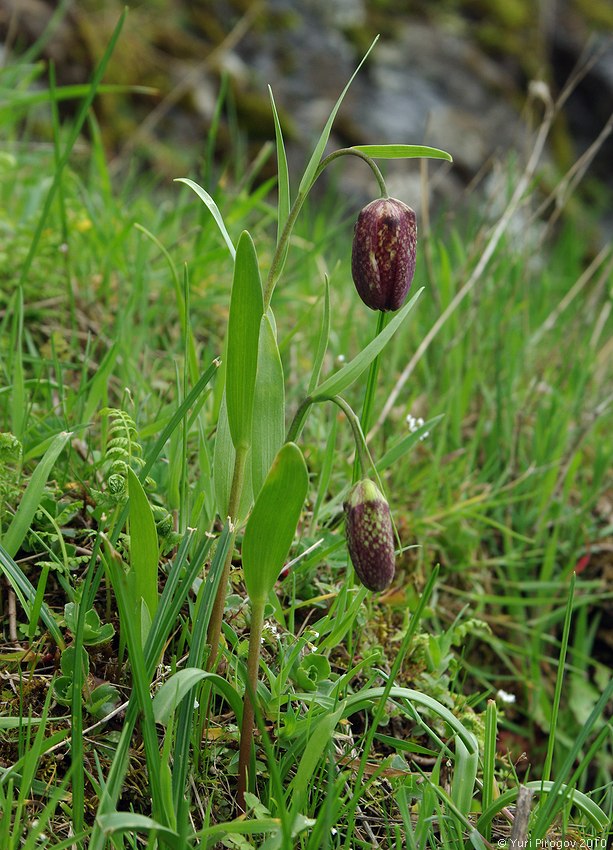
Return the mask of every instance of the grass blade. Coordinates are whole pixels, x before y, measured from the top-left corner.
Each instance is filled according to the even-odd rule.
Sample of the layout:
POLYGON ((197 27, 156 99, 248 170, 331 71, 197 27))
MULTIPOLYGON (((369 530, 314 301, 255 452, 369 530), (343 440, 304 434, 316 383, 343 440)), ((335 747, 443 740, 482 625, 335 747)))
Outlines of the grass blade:
POLYGON ((133 686, 139 710, 142 714, 141 731, 143 736, 154 818, 163 816, 163 800, 159 759, 159 749, 153 713, 153 708, 149 690, 150 684, 150 674, 145 661, 140 626, 141 617, 135 617, 134 606, 130 585, 120 555, 105 538, 105 558, 118 607, 121 627, 126 640, 132 674, 133 686))
POLYGON ((160 824, 153 819, 143 815, 131 812, 119 812, 111 814, 99 816, 98 820, 103 833, 107 836, 127 832, 146 832, 149 836, 150 842, 147 846, 155 846, 155 835, 159 835, 169 847, 181 850, 184 846, 182 839, 176 832, 160 824))
POLYGON ((156 694, 153 700, 153 706, 155 721, 162 725, 167 725, 172 712, 176 711, 181 702, 194 687, 202 681, 206 680, 215 687, 226 700, 234 712, 239 722, 242 714, 242 703, 239 695, 229 682, 216 674, 205 671, 199 668, 184 668, 171 676, 162 686, 156 694))
MULTIPOLYGON (((482 810, 486 811, 494 800, 497 794, 497 789, 495 775, 496 746, 497 736, 497 708, 494 700, 488 700, 485 716, 485 732, 483 764, 482 810)), ((484 837, 489 841, 491 837, 491 825, 488 824, 484 837)))
MULTIPOLYGON (((227 521, 220 536, 206 581, 199 591, 187 664, 191 667, 199 667, 203 665, 206 645, 207 632, 228 549, 233 544, 234 536, 230 525, 227 521)), ((186 700, 181 707, 177 724, 174 757, 173 784, 173 793, 175 809, 177 813, 177 822, 181 824, 181 810, 186 804, 185 786, 189 767, 189 749, 193 720, 192 706, 186 700)))
MULTIPOLYGON (((0 544, 0 570, 6 577, 13 588, 24 610, 31 617, 31 606, 35 606, 36 596, 36 590, 10 555, 6 551, 2 544, 0 544)), ((46 603, 42 602, 40 609, 40 616, 54 641, 61 650, 65 647, 65 642, 54 618, 46 603)))
POLYGON ((16 555, 30 527, 43 495, 44 489, 50 474, 56 461, 66 444, 72 436, 72 432, 61 432, 55 436, 33 473, 16 512, 2 542, 5 550, 12 558, 16 555))
MULTIPOLYGON (((577 790, 570 790, 563 783, 545 782, 535 780, 524 783, 525 787, 533 790, 535 794, 550 794, 553 800, 556 797, 563 802, 567 795, 575 806, 584 814, 596 829, 605 830, 610 826, 609 819, 599 806, 585 794, 577 790)), ((519 787, 508 790, 500 795, 489 808, 482 813, 477 822, 476 827, 481 834, 492 821, 494 817, 506 807, 515 802, 519 792, 519 787)), ((551 816, 551 812, 545 814, 543 821, 548 820, 551 816)), ((538 836, 536 824, 532 834, 538 836)))
POLYGON ((562 635, 555 688, 553 701, 548 743, 546 756, 543 768, 543 778, 546 782, 550 779, 556 738, 557 722, 562 691, 572 616, 576 576, 574 572, 571 577, 562 635))
MULTIPOLYGON (((59 187, 64 169, 84 124, 124 24, 127 12, 127 8, 121 15, 111 37, 100 62, 94 73, 87 95, 84 99, 70 134, 63 154, 56 168, 53 181, 49 189, 34 233, 31 241, 29 250, 21 270, 19 285, 22 287, 28 275, 42 235, 56 193, 59 187)), ((49 94, 45 93, 46 99, 49 94)))

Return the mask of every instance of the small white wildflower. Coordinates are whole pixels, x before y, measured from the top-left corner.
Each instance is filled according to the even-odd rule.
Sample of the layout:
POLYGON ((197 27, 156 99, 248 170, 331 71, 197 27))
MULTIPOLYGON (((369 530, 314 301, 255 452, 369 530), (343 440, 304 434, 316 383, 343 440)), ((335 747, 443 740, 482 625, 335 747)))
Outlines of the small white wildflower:
POLYGON ((277 637, 279 633, 278 628, 276 623, 272 622, 267 622, 265 627, 269 634, 274 637, 277 637))
POLYGON ((499 689, 496 694, 496 698, 500 701, 507 704, 512 704, 516 702, 516 696, 513 694, 505 691, 501 689, 499 689))
MULTIPOLYGON (((410 433, 414 433, 424 426, 425 423, 423 417, 415 417, 409 413, 406 418, 406 420, 410 433)), ((430 431, 426 431, 420 435, 420 440, 425 440, 429 435, 430 431)))

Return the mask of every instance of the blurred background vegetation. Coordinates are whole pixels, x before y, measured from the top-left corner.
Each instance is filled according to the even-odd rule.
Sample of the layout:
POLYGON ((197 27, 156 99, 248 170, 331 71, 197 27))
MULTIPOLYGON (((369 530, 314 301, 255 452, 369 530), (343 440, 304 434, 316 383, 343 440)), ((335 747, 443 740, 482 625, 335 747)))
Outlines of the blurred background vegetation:
MULTIPOLYGON (((273 86, 287 137, 299 157, 321 127, 321 119, 376 34, 382 39, 340 113, 335 129, 341 144, 389 141, 437 144, 454 152, 455 169, 440 181, 440 195, 452 202, 479 174, 489 157, 526 143, 525 128, 539 115, 525 110, 531 80, 545 81, 555 99, 569 78, 588 45, 594 58, 560 113, 551 137, 550 151, 556 166, 563 172, 591 145, 613 111, 613 6, 604 0, 540 0, 439 0, 435 2, 401 2, 397 0, 344 0, 330 4, 321 0, 199 0, 152 0, 128 3, 130 13, 104 82, 151 87, 155 91, 98 97, 96 109, 105 145, 113 159, 112 168, 119 171, 135 157, 162 178, 175 177, 202 161, 211 124, 219 120, 215 156, 227 159, 231 153, 237 171, 274 136, 267 86, 273 86), (228 93, 221 115, 215 111, 219 88, 227 83, 228 93)), ((83 0, 54 3, 43 0, 0 0, 0 39, 5 55, 29 51, 33 62, 53 60, 59 85, 87 83, 124 5, 118 0, 83 0)), ((611 184, 610 164, 613 147, 603 144, 584 187, 588 199, 606 209, 601 184, 611 184)), ((264 177, 275 171, 272 157, 263 169, 264 177)), ((45 66, 39 66, 40 84, 46 85, 45 66)), ((41 118, 40 135, 52 133, 41 118)), ((358 180, 350 189, 368 193, 358 180)))

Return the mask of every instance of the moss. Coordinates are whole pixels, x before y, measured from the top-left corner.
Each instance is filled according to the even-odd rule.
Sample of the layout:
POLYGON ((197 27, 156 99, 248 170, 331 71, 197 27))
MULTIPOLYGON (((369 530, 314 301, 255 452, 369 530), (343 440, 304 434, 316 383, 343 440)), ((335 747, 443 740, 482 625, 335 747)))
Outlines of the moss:
MULTIPOLYGON (((487 0, 487 2, 467 2, 466 11, 476 11, 504 29, 520 29, 534 24, 534 4, 525 0, 487 0)), ((505 31, 501 29, 501 37, 505 35, 505 31)))
POLYGON ((613 7, 609 0, 574 0, 574 6, 581 14, 589 25, 599 28, 609 29, 613 28, 613 7))

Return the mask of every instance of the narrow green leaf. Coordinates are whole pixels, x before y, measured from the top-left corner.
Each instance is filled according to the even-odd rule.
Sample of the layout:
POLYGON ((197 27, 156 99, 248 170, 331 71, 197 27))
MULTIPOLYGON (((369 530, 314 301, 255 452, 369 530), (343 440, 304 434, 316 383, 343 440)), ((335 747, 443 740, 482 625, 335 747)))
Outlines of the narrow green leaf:
POLYGON ((246 587, 251 601, 263 603, 274 586, 288 553, 295 534, 297 525, 307 492, 308 476, 306 465, 300 449, 293 443, 286 443, 279 451, 267 476, 253 509, 246 527, 243 541, 242 556, 246 587))
POLYGON ((474 737, 474 746, 470 752, 459 736, 455 736, 455 759, 454 772, 451 791, 451 798, 453 802, 464 816, 468 816, 471 810, 474 788, 477 775, 479 750, 477 741, 474 737))
POLYGON ((136 597, 144 600, 152 619, 155 614, 158 602, 158 592, 157 587, 159 552, 157 532, 151 507, 143 487, 133 470, 128 467, 129 518, 130 540, 130 565, 134 576, 136 597))
POLYGON ((325 715, 314 727, 306 745, 295 776, 290 785, 293 791, 292 804, 294 811, 299 811, 306 799, 308 790, 320 759, 323 752, 333 738, 334 731, 345 709, 345 704, 341 703, 339 707, 335 712, 325 715))
POLYGON ((173 281, 177 303, 179 319, 181 323, 182 336, 186 343, 190 378, 193 382, 197 382, 199 372, 197 351, 193 335, 187 319, 185 305, 185 299, 175 264, 169 252, 157 237, 139 223, 135 223, 134 227, 154 243, 165 258, 169 268, 173 281))
POLYGON ((194 412, 202 405, 205 397, 204 390, 215 374, 220 365, 219 361, 215 359, 200 377, 192 389, 176 410, 171 418, 167 423, 155 443, 146 455, 146 464, 140 472, 139 479, 144 480, 149 473, 153 465, 161 453, 166 443, 176 428, 187 415, 190 409, 194 407, 194 412))
MULTIPOLYGON (((15 592, 19 601, 27 615, 31 618, 31 611, 36 601, 36 591, 28 579, 2 545, 0 545, 0 572, 4 573, 15 592)), ((40 607, 40 616, 56 644, 63 649, 65 645, 61 632, 50 610, 43 600, 40 607)))
POLYGON ((134 616, 137 603, 131 586, 130 575, 126 573, 121 557, 106 537, 102 534, 104 547, 104 559, 111 581, 117 604, 122 635, 126 641, 132 674, 132 686, 136 695, 138 709, 142 715, 142 723, 141 727, 152 800, 152 812, 156 817, 163 813, 161 780, 159 769, 159 744, 155 728, 152 702, 150 694, 151 676, 145 657, 147 645, 143 648, 140 627, 140 616, 134 616))
POLYGON ((360 145, 351 147, 375 159, 421 158, 429 158, 440 159, 452 162, 452 156, 446 151, 428 146, 414 145, 391 144, 389 145, 360 145))
POLYGON ((277 234, 277 243, 278 243, 289 215, 291 202, 290 195, 290 187, 288 166, 282 130, 271 87, 269 86, 269 91, 275 128, 276 146, 277 153, 278 211, 277 234))
MULTIPOLYGON (((34 91, 18 91, 4 87, 0 87, 0 118, 10 114, 14 120, 16 110, 25 110, 39 104, 47 103, 51 95, 56 102, 71 100, 79 100, 89 95, 91 88, 89 84, 63 86, 55 89, 52 94, 46 89, 34 91)), ((119 94, 128 93, 153 96, 159 93, 157 89, 148 86, 134 85, 104 84, 97 87, 97 94, 119 94)))
MULTIPOLYGON (((191 591, 194 581, 202 569, 213 542, 212 538, 204 537, 194 552, 190 550, 191 535, 186 535, 180 547, 165 584, 158 610, 148 637, 145 649, 145 660, 148 674, 151 681, 172 630, 176 627, 181 608, 191 591)), ((113 760, 107 775, 98 811, 99 815, 112 813, 122 789, 131 751, 132 733, 138 717, 139 708, 137 692, 132 690, 122 729, 113 760)), ((231 538, 227 523, 216 545, 207 577, 200 592, 204 598, 199 610, 205 607, 212 608, 227 551, 231 538)), ((97 820, 91 833, 89 850, 103 850, 105 839, 97 820)), ((180 765, 185 765, 187 758, 175 758, 175 776, 180 772, 180 765)), ((180 781, 181 795, 183 800, 184 783, 180 781)), ((203 628, 206 635, 206 621, 203 628)))
POLYGON ((36 725, 41 722, 41 718, 36 718, 20 716, 0 716, 0 729, 4 730, 11 729, 21 728, 21 727, 25 728, 32 725, 36 725))
MULTIPOLYGON (((486 811, 494 800, 497 789, 495 774, 495 766, 497 751, 497 733, 498 729, 497 718, 497 708, 494 699, 489 699, 487 705, 485 715, 485 729, 484 742, 483 765, 482 810, 486 811)), ((485 828, 485 838, 489 841, 491 837, 491 827, 489 823, 485 828)))
POLYGON ((12 557, 17 553, 32 523, 35 514, 39 506, 48 478, 59 455, 72 435, 72 432, 61 432, 54 437, 40 462, 35 469, 17 510, 5 535, 2 543, 7 553, 12 557))
POLYGON ((374 40, 345 87, 332 110, 327 122, 322 132, 305 171, 298 190, 299 195, 306 194, 309 190, 314 176, 317 170, 330 135, 331 130, 334 120, 343 100, 355 77, 359 71, 377 42, 379 37, 377 36, 374 40))
POLYGON ((23 433, 28 409, 23 364, 23 315, 24 311, 23 294, 23 288, 21 287, 15 292, 14 301, 13 332, 11 342, 13 349, 12 387, 10 404, 11 408, 11 424, 12 432, 19 440, 23 440, 23 433))
POLYGON ((108 387, 109 377, 112 371, 119 352, 119 345, 116 341, 109 349, 103 358, 89 386, 89 390, 82 417, 83 423, 90 423, 108 387))
POLYGON ((119 833, 128 832, 144 832, 149 833, 153 832, 163 837, 170 847, 180 848, 184 846, 183 841, 176 832, 164 826, 147 816, 132 812, 117 812, 106 815, 99 815, 98 820, 103 833, 108 836, 119 833))
MULTIPOLYGON (((392 686, 387 694, 387 698, 391 700, 405 700, 412 704, 421 706, 437 716, 447 723, 464 745, 469 754, 478 754, 477 742, 474 736, 452 712, 438 701, 428 695, 415 690, 396 686, 392 686)), ((349 716, 359 710, 372 704, 386 694, 386 689, 382 687, 364 689, 349 697, 346 701, 346 708, 344 715, 349 716)), ((318 693, 317 698, 323 704, 323 698, 318 693)))
POLYGON ((425 438, 432 430, 443 418, 444 414, 439 414, 426 422, 414 431, 401 437, 396 443, 391 446, 377 462, 377 471, 381 472, 397 463, 411 448, 425 438))
POLYGON ((244 230, 239 239, 236 254, 228 323, 227 348, 226 399, 229 426, 234 446, 247 448, 251 442, 253 408, 257 367, 259 333, 263 309, 262 288, 256 252, 252 237, 244 230))
MULTIPOLYGON (((562 799, 567 798, 572 804, 582 811, 596 829, 603 830, 610 828, 610 821, 608 815, 589 797, 576 789, 570 788, 564 784, 550 781, 532 780, 525 783, 525 787, 529 788, 537 795, 549 794, 554 793, 557 797, 562 799)), ((475 827, 482 835, 486 826, 491 823, 495 816, 506 807, 514 803, 517 798, 519 791, 518 787, 509 790, 500 795, 480 816, 475 827)), ((534 827, 533 834, 537 834, 538 822, 534 827)))
POLYGON ((194 191, 207 207, 211 213, 225 241, 231 256, 233 260, 237 254, 230 236, 227 230, 220 211, 212 197, 201 187, 196 183, 188 178, 176 178, 175 182, 183 183, 188 186, 194 191))
POLYGON ((398 329, 415 304, 423 291, 423 286, 403 307, 377 336, 351 361, 342 368, 319 385, 311 397, 314 402, 340 394, 356 381, 380 352, 398 329))
POLYGON ((260 330, 258 360, 253 415, 252 438, 252 459, 251 464, 253 491, 255 498, 259 492, 276 455, 283 444, 285 433, 285 394, 283 369, 276 338, 268 313, 262 317, 260 330))
POLYGON ((177 671, 165 682, 156 694, 153 700, 153 710, 156 723, 167 725, 171 715, 177 708, 186 695, 200 682, 206 679, 226 700, 239 720, 242 714, 242 701, 240 696, 230 683, 217 674, 211 673, 198 668, 189 668, 177 671))
POLYGON ((41 570, 36 589, 36 595, 30 613, 30 620, 28 630, 28 638, 31 642, 34 638, 40 615, 41 608, 43 603, 50 568, 49 564, 44 564, 41 570))
POLYGON ((253 820, 246 820, 242 817, 231 821, 213 825, 200 830, 194 834, 193 838, 202 839, 223 838, 227 835, 258 835, 271 832, 280 828, 282 821, 278 818, 260 818, 253 820))
POLYGON ((331 322, 330 317, 330 286, 327 274, 324 279, 324 295, 323 312, 317 349, 314 360, 308 392, 310 395, 317 385, 320 378, 322 368, 329 341, 330 329, 331 322))

